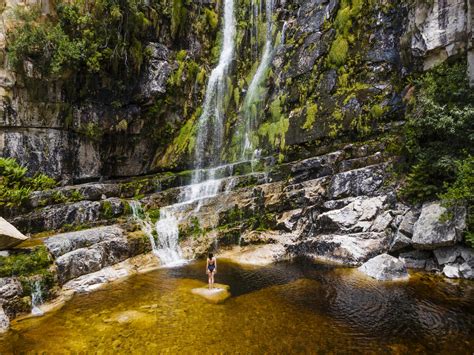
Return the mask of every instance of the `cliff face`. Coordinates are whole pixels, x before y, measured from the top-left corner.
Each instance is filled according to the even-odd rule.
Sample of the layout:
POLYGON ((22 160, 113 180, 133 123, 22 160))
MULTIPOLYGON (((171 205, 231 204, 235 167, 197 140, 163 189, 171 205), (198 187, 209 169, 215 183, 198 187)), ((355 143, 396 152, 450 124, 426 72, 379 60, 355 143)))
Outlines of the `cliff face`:
MULTIPOLYGON (((193 126, 199 113, 207 78, 214 64, 219 45, 221 2, 180 2, 181 12, 168 3, 152 4, 143 11, 148 18, 160 7, 172 9, 154 19, 153 28, 142 37, 141 48, 147 55, 139 71, 131 77, 122 71, 108 77, 102 73, 95 76, 87 75, 81 68, 56 75, 45 74, 33 58, 25 58, 14 68, 7 62, 8 32, 16 23, 14 9, 26 4, 7 1, 3 4, 1 40, 3 67, 1 75, 2 114, 0 120, 0 151, 3 156, 13 157, 33 171, 40 171, 65 182, 95 180, 103 176, 114 177, 140 175, 159 170, 184 169, 191 166, 193 126)), ((260 86, 264 92, 253 104, 255 147, 286 160, 308 156, 336 142, 360 141, 379 136, 403 121, 404 107, 402 100, 408 76, 470 50, 469 57, 472 65, 471 21, 472 11, 464 0, 395 2, 375 1, 278 1, 272 5, 271 61, 260 86)), ((240 154, 239 132, 248 115, 245 102, 250 83, 264 52, 266 17, 262 14, 253 19, 253 5, 243 1, 236 4, 237 36, 235 58, 228 87, 226 134, 228 145, 223 153, 223 160, 232 161, 240 154)), ((40 1, 43 21, 56 21, 55 3, 40 1)))

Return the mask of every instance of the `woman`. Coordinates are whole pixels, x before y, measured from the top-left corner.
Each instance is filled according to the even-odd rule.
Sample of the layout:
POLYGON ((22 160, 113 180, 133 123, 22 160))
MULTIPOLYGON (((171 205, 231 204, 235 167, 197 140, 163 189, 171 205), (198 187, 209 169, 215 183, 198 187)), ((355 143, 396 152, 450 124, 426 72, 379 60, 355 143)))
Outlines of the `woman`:
POLYGON ((208 277, 209 289, 213 288, 214 280, 214 275, 216 274, 217 270, 217 264, 216 259, 211 252, 209 254, 206 265, 206 272, 208 275, 208 277))

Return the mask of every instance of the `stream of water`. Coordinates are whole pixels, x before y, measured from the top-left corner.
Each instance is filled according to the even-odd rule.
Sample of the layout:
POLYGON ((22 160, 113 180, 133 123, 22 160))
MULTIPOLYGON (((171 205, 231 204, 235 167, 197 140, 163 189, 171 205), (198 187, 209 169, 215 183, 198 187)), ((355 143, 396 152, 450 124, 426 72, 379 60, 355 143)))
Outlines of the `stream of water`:
POLYGON ((294 353, 373 354, 377 353, 398 354, 428 353, 445 354, 473 354, 474 347, 474 287, 472 282, 447 280, 424 274, 414 274, 407 282, 379 282, 359 275, 356 270, 320 265, 282 263, 265 267, 249 267, 219 260, 219 271, 215 281, 230 285, 232 297, 222 304, 212 304, 191 293, 191 289, 205 285, 204 262, 195 262, 172 268, 166 268, 131 277, 92 293, 75 295, 61 310, 43 316, 14 321, 11 330, 0 336, 0 353, 52 352, 161 353, 294 353))

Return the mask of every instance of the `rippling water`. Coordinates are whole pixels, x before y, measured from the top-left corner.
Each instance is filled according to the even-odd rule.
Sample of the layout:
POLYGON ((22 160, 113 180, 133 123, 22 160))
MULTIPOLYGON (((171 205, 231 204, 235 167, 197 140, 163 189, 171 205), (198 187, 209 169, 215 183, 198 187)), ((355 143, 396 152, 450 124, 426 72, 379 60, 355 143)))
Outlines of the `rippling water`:
POLYGON ((291 353, 433 353, 472 354, 474 350, 474 283, 445 280, 424 274, 414 274, 409 282, 381 283, 362 277, 356 270, 308 264, 280 264, 267 267, 246 267, 221 261, 216 281, 231 285, 232 297, 223 304, 213 305, 189 292, 193 288, 203 285, 205 265, 201 262, 186 265, 178 268, 164 269, 132 277, 96 292, 76 296, 59 311, 41 317, 14 322, 11 331, 0 338, 0 352, 49 351, 163 352, 291 353))

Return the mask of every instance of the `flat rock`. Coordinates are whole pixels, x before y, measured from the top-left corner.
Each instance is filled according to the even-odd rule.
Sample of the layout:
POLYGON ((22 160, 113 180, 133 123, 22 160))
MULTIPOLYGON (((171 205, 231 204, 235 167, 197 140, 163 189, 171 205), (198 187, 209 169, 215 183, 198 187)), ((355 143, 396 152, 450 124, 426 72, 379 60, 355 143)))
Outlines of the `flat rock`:
POLYGON ((0 217, 0 250, 7 249, 11 248, 19 244, 28 239, 28 238, 19 231, 11 224, 4 219, 5 218, 0 217))
POLYGON ((359 267, 359 270, 369 276, 375 279, 383 281, 390 281, 407 279, 409 277, 405 263, 401 260, 387 254, 381 254, 369 260, 359 267))
POLYGON ((213 289, 209 289, 207 286, 193 289, 190 291, 194 294, 200 296, 204 298, 208 301, 212 303, 220 303, 228 299, 231 295, 230 290, 230 286, 222 284, 215 283, 213 289))

